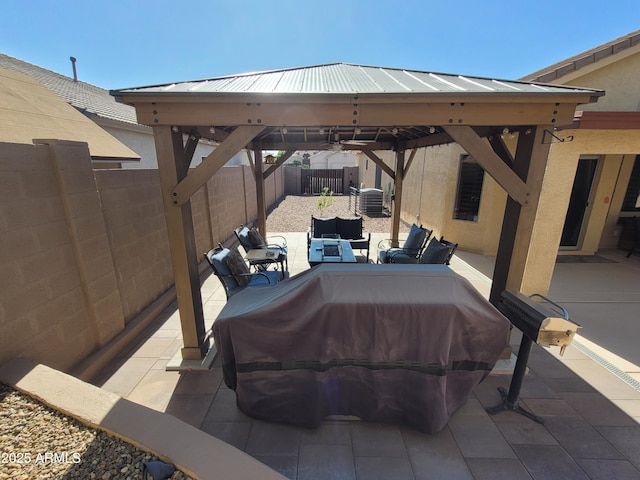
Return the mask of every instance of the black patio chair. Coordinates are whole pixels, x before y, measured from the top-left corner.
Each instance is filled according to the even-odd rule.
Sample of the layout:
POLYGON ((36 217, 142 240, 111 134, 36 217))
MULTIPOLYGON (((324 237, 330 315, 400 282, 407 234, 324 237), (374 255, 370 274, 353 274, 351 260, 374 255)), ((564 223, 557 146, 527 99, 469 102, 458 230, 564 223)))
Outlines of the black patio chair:
POLYGON ((282 279, 281 272, 277 271, 268 271, 250 272, 249 268, 238 251, 225 248, 220 243, 217 247, 205 253, 205 257, 212 269, 214 273, 219 279, 224 287, 227 299, 231 298, 234 295, 247 287, 270 285, 275 285, 282 279))
POLYGON ((417 263, 425 247, 427 241, 432 234, 432 230, 427 229, 417 225, 413 224, 406 239, 401 247, 391 247, 391 240, 383 240, 378 243, 378 254, 377 263, 417 263), (401 260, 396 262, 393 260, 397 255, 399 259, 409 259, 403 262, 401 260), (415 259, 415 262, 411 262, 411 259, 415 259))
POLYGON ((459 244, 445 240, 443 236, 438 240, 432 238, 420 258, 418 263, 423 264, 442 264, 449 265, 453 255, 459 244))
POLYGON ((255 227, 250 228, 244 225, 239 226, 234 232, 240 244, 247 254, 250 250, 259 249, 265 249, 272 254, 264 258, 257 260, 249 260, 250 265, 258 271, 264 271, 271 265, 275 265, 280 264, 284 272, 288 270, 287 249, 287 245, 285 237, 279 236, 269 236, 266 241, 255 227), (280 242, 271 242, 272 239, 280 239, 280 242))
POLYGON ((429 242, 421 255, 417 258, 404 254, 397 254, 391 257, 391 263, 414 264, 442 264, 449 265, 452 257, 459 244, 445 240, 443 236, 439 240, 434 237, 429 242))

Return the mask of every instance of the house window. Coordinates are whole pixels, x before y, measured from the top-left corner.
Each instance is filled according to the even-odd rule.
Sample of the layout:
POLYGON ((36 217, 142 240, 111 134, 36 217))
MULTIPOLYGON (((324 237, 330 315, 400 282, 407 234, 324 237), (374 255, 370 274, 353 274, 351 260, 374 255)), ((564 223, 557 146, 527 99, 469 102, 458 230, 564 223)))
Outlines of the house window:
POLYGON ((621 210, 624 212, 635 212, 640 211, 640 155, 636 156, 634 165, 625 195, 621 210))
POLYGON ((484 177, 484 170, 473 158, 468 155, 464 155, 461 157, 454 215, 454 219, 478 222, 477 221, 484 177))

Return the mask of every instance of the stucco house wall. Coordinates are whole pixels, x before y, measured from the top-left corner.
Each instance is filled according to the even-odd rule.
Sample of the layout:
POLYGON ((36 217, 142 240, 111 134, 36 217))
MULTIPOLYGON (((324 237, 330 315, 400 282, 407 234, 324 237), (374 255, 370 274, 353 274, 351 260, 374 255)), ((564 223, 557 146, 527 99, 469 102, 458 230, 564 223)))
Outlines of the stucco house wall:
MULTIPOLYGON (((551 146, 546 179, 540 204, 540 216, 534 235, 532 255, 539 259, 544 271, 533 271, 542 267, 529 266, 531 276, 539 278, 542 286, 547 285, 555 257, 559 254, 592 255, 600 248, 615 248, 618 242, 620 231, 618 220, 622 203, 636 156, 640 154, 640 130, 565 128, 554 133, 560 138, 567 138, 564 142, 555 141, 551 146), (579 243, 576 248, 558 250, 565 217, 579 160, 586 157, 597 157, 599 161, 579 243)), ((461 155, 465 153, 459 146, 452 144, 421 149, 417 154, 405 178, 402 203, 402 219, 409 223, 421 223, 448 239, 458 242, 461 250, 488 255, 496 255, 506 198, 505 192, 489 175, 485 174, 477 222, 453 219, 452 207, 455 203, 461 155)), ((577 110, 605 112, 640 112, 640 44, 635 33, 531 75, 524 79, 606 90, 606 95, 593 104, 579 106, 577 110)), ((367 187, 375 186, 375 164, 363 155, 359 155, 360 181, 367 187)), ((379 154, 395 170, 394 152, 379 154)), ((382 189, 393 185, 392 179, 382 172, 382 189)), ((504 138, 508 147, 512 149, 517 139, 504 138)))

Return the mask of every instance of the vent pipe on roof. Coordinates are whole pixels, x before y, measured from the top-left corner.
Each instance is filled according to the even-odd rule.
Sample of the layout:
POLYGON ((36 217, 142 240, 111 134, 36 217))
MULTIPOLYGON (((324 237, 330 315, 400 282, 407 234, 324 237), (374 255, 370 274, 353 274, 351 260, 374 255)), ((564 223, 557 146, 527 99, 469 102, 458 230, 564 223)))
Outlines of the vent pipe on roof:
POLYGON ((72 56, 71 55, 70 59, 72 63, 73 71, 74 82, 76 82, 78 81, 76 65, 76 58, 72 56))

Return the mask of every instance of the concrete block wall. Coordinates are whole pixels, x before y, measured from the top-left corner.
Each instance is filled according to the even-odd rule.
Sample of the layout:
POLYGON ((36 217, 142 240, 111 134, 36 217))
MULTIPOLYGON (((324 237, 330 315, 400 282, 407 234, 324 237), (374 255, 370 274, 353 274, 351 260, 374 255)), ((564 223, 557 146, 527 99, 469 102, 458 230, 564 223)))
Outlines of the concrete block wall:
MULTIPOLYGON (((173 285, 173 277, 157 170, 92 170, 88 148, 85 143, 44 140, 32 145, 0 144, 0 272, 0 364, 17 357, 26 357, 63 371, 68 371, 126 329, 128 323, 173 285)), ((233 237, 233 229, 239 225, 254 222, 257 216, 254 179, 249 166, 224 167, 191 199, 197 249, 203 253, 218 243, 233 237)), ((280 168, 266 182, 266 195, 270 204, 283 194, 283 172, 280 168)))
POLYGON ((94 172, 102 206, 102 213, 106 225, 125 321, 129 321, 153 300, 173 285, 172 269, 157 170, 97 170, 94 172))
POLYGON ((30 145, 2 144, 0 151, 0 268, 1 274, 0 301, 0 363, 16 357, 29 357, 65 371, 96 349, 124 327, 104 223, 100 224, 101 214, 86 143, 48 141, 48 144, 30 145))

